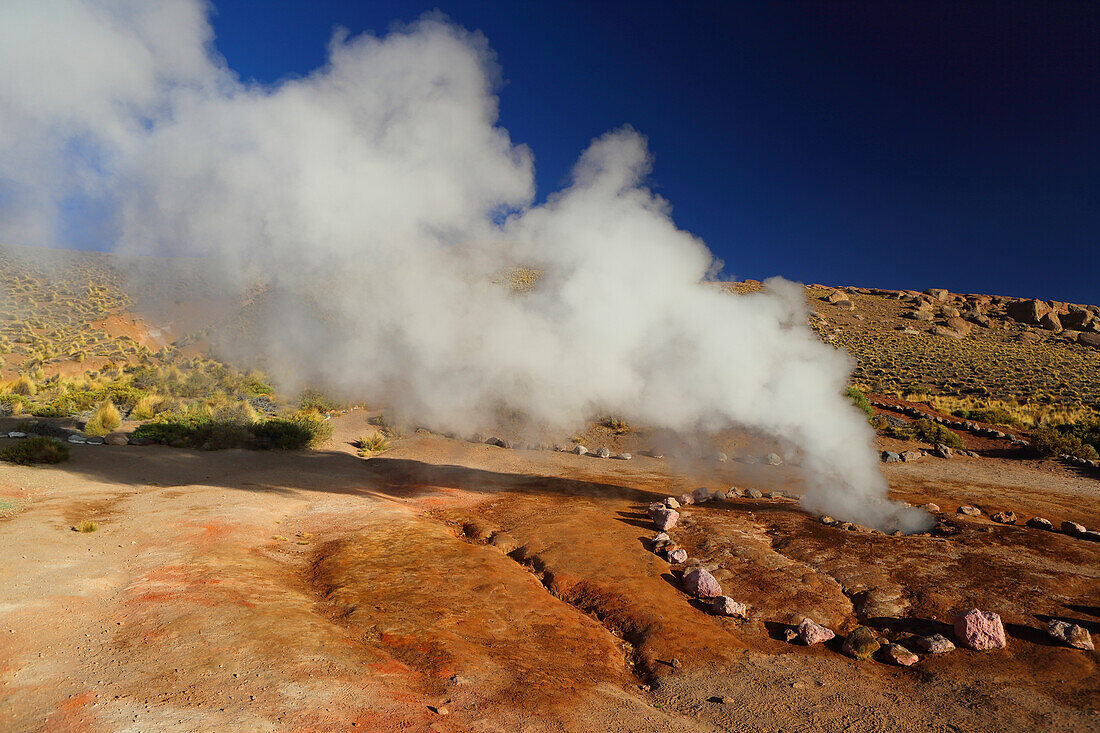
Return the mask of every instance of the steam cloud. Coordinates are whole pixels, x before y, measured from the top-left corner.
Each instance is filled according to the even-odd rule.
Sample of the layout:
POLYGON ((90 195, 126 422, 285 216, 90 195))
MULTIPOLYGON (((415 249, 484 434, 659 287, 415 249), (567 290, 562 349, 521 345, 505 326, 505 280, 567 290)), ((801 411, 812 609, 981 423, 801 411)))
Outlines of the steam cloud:
POLYGON ((241 82, 215 52, 205 3, 198 0, 6 0, 0 14, 0 241, 41 244, 65 242, 67 212, 76 207, 104 212, 103 236, 120 252, 200 255, 219 262, 228 288, 266 287, 262 348, 278 377, 323 383, 355 394, 384 395, 400 412, 439 429, 463 430, 491 418, 503 405, 545 425, 575 426, 597 412, 612 412, 638 423, 688 432, 746 425, 799 444, 808 474, 804 506, 882 528, 914 530, 926 525, 927 514, 890 502, 872 450, 872 430, 841 394, 851 365, 845 355, 820 343, 806 327, 802 288, 775 278, 761 294, 735 298, 704 282, 715 262, 702 242, 672 224, 669 204, 644 186, 651 162, 644 137, 627 127, 595 139, 576 164, 570 185, 535 207, 532 154, 497 125, 497 66, 485 39, 432 14, 382 37, 334 35, 326 66, 303 78, 266 86, 241 82), (520 263, 544 273, 533 291, 518 295, 492 282, 504 268, 520 263))

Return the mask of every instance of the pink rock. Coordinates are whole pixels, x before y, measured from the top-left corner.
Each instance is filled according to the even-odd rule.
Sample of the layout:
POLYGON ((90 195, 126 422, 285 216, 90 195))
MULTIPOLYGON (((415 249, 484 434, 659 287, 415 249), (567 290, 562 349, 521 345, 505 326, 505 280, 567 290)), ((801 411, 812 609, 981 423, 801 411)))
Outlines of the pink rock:
POLYGON ((931 513, 940 513, 941 509, 937 504, 929 502, 919 507, 931 513))
POLYGON ((683 585, 686 592, 698 598, 713 598, 722 595, 722 590, 716 579, 707 571, 701 568, 693 568, 685 573, 683 579, 683 585))
POLYGON ((663 502, 667 508, 672 509, 676 509, 680 508, 680 502, 675 498, 670 496, 664 499, 663 502))
POLYGON ((712 605, 712 609, 715 614, 719 615, 740 617, 743 618, 747 616, 748 608, 745 604, 738 602, 728 596, 720 595, 713 599, 712 605))
POLYGON ((661 509, 665 509, 669 508, 662 502, 655 502, 648 505, 648 509, 647 510, 651 517, 655 514, 655 512, 661 509))
POLYGON ((691 495, 695 503, 702 503, 708 501, 711 497, 711 493, 706 487, 699 487, 691 492, 691 495))
POLYGON ((688 557, 686 550, 679 548, 665 554, 667 561, 671 564, 681 564, 687 561, 688 557))
POLYGON ((954 632, 957 639, 962 645, 975 650, 986 650, 996 648, 1005 648, 1007 644, 1005 633, 1000 616, 993 612, 981 611, 975 607, 957 615, 954 622, 954 632))
POLYGON ((1079 625, 1066 622, 1051 618, 1047 628, 1049 635, 1073 647, 1085 650, 1094 650, 1094 645, 1088 631, 1079 625))
POLYGON ((666 508, 662 508, 654 511, 651 516, 655 527, 661 531, 665 531, 675 527, 679 518, 679 513, 674 510, 666 508))
POLYGON ((691 494, 685 493, 680 495, 677 498, 680 504, 685 506, 695 503, 694 499, 691 494))
POLYGON ((835 633, 831 630, 814 622, 807 618, 802 621, 798 627, 798 635, 800 640, 807 645, 812 645, 820 642, 827 641, 835 637, 835 633))
POLYGON ((883 648, 881 653, 885 660, 899 666, 911 666, 919 661, 919 656, 913 653, 904 647, 897 644, 890 643, 883 648))
POLYGON ((977 507, 966 505, 958 507, 957 513, 968 516, 980 516, 982 512, 977 507))

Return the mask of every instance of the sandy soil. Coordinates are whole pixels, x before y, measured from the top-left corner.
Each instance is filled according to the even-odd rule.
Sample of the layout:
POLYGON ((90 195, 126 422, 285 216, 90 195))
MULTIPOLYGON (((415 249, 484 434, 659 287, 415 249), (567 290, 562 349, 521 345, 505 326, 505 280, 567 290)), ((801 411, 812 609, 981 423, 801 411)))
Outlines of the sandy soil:
MULTIPOLYGON (((673 535, 733 595, 752 606, 748 620, 716 619, 682 593, 676 571, 646 549, 648 501, 699 486, 759 485, 799 491, 794 469, 738 463, 689 465, 645 457, 616 461, 543 451, 511 450, 413 433, 384 455, 363 461, 346 443, 366 428, 363 413, 338 418, 337 438, 323 450, 288 454, 238 451, 203 453, 156 447, 74 447, 71 462, 52 468, 0 467, 0 580, 0 729, 18 731, 283 731, 1076 730, 1100 730, 1098 655, 1056 645, 1040 630, 1052 615, 1100 632, 1100 542, 948 514, 951 536, 887 537, 826 528, 790 500, 736 500, 691 506, 673 535), (1007 650, 930 656, 909 670, 846 658, 834 643, 810 648, 782 641, 786 626, 808 616, 842 632, 866 622, 893 640, 945 629, 955 612, 974 605, 1001 613, 1010 637, 1007 650), (82 535, 69 529, 82 519, 98 522, 98 531, 82 535)), ((936 459, 884 466, 896 498, 936 502, 949 511, 963 503, 1033 515, 1100 527, 1099 480, 1052 463, 992 455, 976 459, 936 459)), ((752 439, 730 437, 733 448, 752 439)))

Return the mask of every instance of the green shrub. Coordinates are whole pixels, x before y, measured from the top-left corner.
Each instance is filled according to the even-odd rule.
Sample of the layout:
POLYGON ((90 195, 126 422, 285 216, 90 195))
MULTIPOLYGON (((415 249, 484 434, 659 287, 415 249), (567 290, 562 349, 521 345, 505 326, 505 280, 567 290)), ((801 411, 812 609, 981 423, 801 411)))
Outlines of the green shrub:
POLYGON ((77 412, 77 407, 73 400, 67 396, 63 396, 46 403, 32 406, 31 414, 37 417, 56 418, 71 416, 77 412))
POLYGON ((302 392, 299 398, 299 407, 301 411, 314 411, 324 413, 331 412, 340 409, 340 404, 328 397, 318 390, 312 389, 307 389, 302 392))
POLYGON ((959 435, 939 424, 925 418, 921 418, 903 427, 890 427, 886 433, 894 437, 905 440, 919 440, 932 445, 941 444, 954 449, 959 449, 964 446, 959 435))
POLYGON ((105 435, 116 429, 121 425, 122 419, 120 412, 109 399, 102 402, 85 425, 84 430, 88 435, 99 436, 105 435))
POLYGON ((1021 427, 1020 421, 1008 410, 1002 407, 997 408, 965 409, 954 410, 952 414, 957 417, 984 423, 1014 427, 1021 427))
POLYGON ((355 446, 359 449, 360 455, 378 453, 383 452, 389 449, 390 445, 388 437, 383 432, 377 432, 369 436, 362 436, 356 441, 355 446))
POLYGON ((857 387, 853 386, 849 386, 846 391, 846 395, 856 407, 866 413, 870 418, 874 413, 873 409, 865 394, 857 387))
POLYGON ((308 426, 290 419, 282 418, 275 418, 262 422, 252 425, 252 433, 255 437, 257 447, 285 450, 299 449, 309 446, 313 440, 313 433, 308 426))
POLYGON ((1036 454, 1046 457, 1068 454, 1080 458, 1095 460, 1100 456, 1100 423, 1077 423, 1035 430, 1031 434, 1031 448, 1036 454))
POLYGON ((22 439, 0 450, 0 459, 22 465, 41 464, 39 463, 54 464, 67 460, 70 454, 69 447, 56 439, 41 436, 22 439))

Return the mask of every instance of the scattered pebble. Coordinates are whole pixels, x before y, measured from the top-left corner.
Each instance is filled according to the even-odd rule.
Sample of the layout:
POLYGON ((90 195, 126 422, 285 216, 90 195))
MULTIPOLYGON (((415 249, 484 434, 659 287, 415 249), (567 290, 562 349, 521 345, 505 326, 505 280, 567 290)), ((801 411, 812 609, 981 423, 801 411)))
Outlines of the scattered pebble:
POLYGON ((1051 637, 1078 649, 1093 650, 1094 646, 1088 631, 1079 625, 1055 619, 1051 619, 1047 626, 1047 630, 1051 637))
POLYGON ((1062 522, 1060 526, 1062 531, 1068 534, 1075 535, 1083 534, 1086 530, 1084 526, 1068 520, 1062 522))
POLYGON ((712 609, 715 614, 719 615, 745 618, 747 616, 748 608, 745 604, 738 602, 728 596, 720 595, 714 598, 712 602, 712 609))
POLYGON ((717 581, 707 570, 700 568, 693 568, 685 573, 683 579, 683 585, 686 592, 698 598, 713 598, 722 595, 721 587, 717 581))
POLYGON ((957 615, 954 622, 954 632, 956 637, 962 645, 975 650, 985 650, 997 648, 1005 648, 1007 644, 1005 633, 1000 616, 993 612, 972 608, 957 615))
POLYGON ((919 661, 919 656, 900 645, 892 643, 888 643, 883 647, 882 654, 886 661, 899 666, 911 666, 919 661))
POLYGON ((679 518, 679 513, 674 510, 666 508, 654 510, 652 517, 654 525, 658 530, 665 531, 675 527, 679 518))
POLYGON ((827 641, 835 637, 835 633, 831 630, 814 622, 807 618, 802 621, 798 626, 798 636, 801 641, 807 645, 812 645, 821 642, 827 641))
POLYGON ((929 636, 918 637, 915 642, 918 646, 926 652, 932 654, 937 654, 946 653, 952 651, 956 648, 953 642, 941 634, 936 634, 929 636))
POLYGON ((967 505, 964 505, 957 508, 957 513, 968 516, 980 516, 982 513, 980 509, 976 507, 967 505))
POLYGON ((847 655, 860 660, 866 660, 871 658, 881 645, 874 632, 866 626, 859 626, 849 633, 842 645, 842 651, 847 655))

